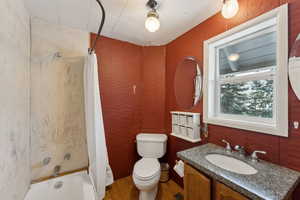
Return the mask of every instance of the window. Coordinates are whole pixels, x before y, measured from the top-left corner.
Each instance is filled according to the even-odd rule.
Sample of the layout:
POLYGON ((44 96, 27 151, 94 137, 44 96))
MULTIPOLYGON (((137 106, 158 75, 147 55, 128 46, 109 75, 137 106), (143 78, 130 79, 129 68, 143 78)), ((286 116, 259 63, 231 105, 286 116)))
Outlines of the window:
POLYGON ((288 41, 287 14, 287 4, 224 33, 204 42, 204 55, 205 59, 204 64, 204 121, 207 123, 254 131, 281 136, 288 136, 288 89, 287 70, 288 50, 287 45, 288 41))

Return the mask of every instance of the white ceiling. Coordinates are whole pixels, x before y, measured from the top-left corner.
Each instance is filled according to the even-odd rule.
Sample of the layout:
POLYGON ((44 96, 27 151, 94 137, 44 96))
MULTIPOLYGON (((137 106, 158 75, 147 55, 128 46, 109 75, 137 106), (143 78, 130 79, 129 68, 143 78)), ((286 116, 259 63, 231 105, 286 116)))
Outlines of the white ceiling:
MULTIPOLYGON (((148 32, 144 26, 145 19, 148 11, 145 5, 148 0, 102 0, 107 16, 103 30, 102 35, 112 38, 133 43, 139 45, 164 45, 170 42, 211 16, 220 10, 222 2, 221 0, 158 0, 159 4, 158 12, 160 16, 161 26, 160 30, 154 33, 148 32)), ((24 0, 27 7, 31 15, 46 20, 55 24, 64 25, 90 32, 97 33, 101 17, 101 12, 96 0, 24 0)))

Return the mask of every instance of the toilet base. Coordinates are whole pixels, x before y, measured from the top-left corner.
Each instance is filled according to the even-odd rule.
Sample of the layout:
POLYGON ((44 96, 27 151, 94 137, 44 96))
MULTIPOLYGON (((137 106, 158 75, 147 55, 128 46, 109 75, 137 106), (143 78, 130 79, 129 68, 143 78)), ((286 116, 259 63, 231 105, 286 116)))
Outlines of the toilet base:
POLYGON ((145 191, 140 190, 139 196, 139 200, 155 200, 156 198, 157 193, 158 189, 158 188, 157 184, 153 189, 149 190, 145 190, 145 191))

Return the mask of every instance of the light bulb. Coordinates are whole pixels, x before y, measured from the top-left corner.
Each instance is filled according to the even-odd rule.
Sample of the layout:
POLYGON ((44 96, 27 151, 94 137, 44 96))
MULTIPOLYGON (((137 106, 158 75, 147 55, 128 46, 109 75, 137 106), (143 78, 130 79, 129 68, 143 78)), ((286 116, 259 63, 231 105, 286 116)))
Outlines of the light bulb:
POLYGON ((235 62, 239 60, 240 56, 238 53, 233 53, 228 56, 228 60, 232 62, 235 62))
POLYGON ((150 11, 147 16, 147 18, 145 22, 145 26, 148 31, 151 32, 156 32, 160 27, 160 23, 158 14, 154 11, 150 11))
POLYGON ((222 14, 224 18, 229 19, 233 17, 237 14, 239 9, 239 5, 237 0, 223 0, 222 14))

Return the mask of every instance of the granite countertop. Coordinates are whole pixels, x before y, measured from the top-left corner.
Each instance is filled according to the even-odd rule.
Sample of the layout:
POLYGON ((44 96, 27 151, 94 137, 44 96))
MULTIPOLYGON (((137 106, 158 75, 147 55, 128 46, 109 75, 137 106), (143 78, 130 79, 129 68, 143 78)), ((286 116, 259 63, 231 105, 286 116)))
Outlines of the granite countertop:
POLYGON ((210 143, 182 151, 177 153, 178 157, 197 169, 210 177, 215 179, 220 182, 225 184, 238 192, 251 199, 256 200, 283 200, 288 197, 298 184, 300 176, 299 172, 267 162, 260 160, 259 162, 255 163, 246 158, 241 158, 237 152, 226 153, 224 148, 210 143), (243 161, 255 168, 258 172, 253 175, 242 175, 228 171, 216 166, 206 160, 205 156, 212 153, 216 153, 230 156, 243 161))

